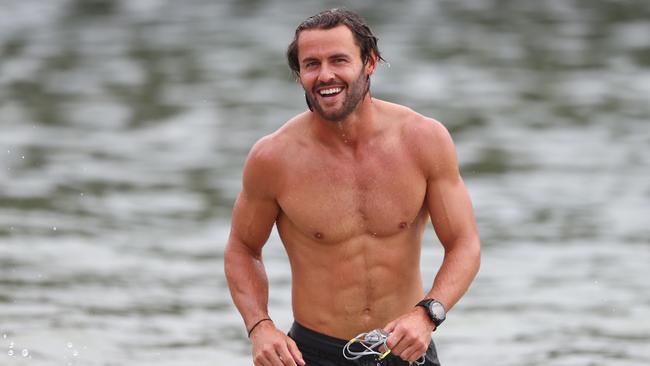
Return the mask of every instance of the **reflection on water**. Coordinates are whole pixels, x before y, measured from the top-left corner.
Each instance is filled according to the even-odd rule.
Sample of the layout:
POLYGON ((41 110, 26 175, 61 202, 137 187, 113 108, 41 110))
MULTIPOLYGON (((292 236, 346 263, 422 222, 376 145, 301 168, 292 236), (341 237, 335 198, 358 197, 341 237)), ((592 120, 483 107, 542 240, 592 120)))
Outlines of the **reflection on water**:
MULTIPOLYGON (((221 267, 231 205, 238 191, 242 161, 253 142, 305 108, 300 89, 285 64, 284 51, 298 22, 322 8, 285 1, 207 1, 30 0, 0 4, 0 347, 0 364, 169 365, 250 364, 249 346, 238 314, 231 305, 221 267)), ((649 287, 650 239, 650 133, 647 126, 650 115, 650 6, 646 2, 586 1, 411 1, 403 2, 349 2, 349 7, 361 11, 379 36, 381 50, 391 66, 381 66, 373 81, 374 96, 407 105, 446 124, 456 140, 465 180, 474 199, 485 250, 482 270, 473 288, 453 312, 444 331, 435 334, 444 364, 570 365, 641 365, 650 363, 649 287)), ((275 321, 286 328, 291 320, 289 296, 290 274, 278 236, 274 234, 264 252, 272 285, 270 308, 275 321)), ((431 279, 442 254, 430 229, 423 258, 424 278, 431 279)))

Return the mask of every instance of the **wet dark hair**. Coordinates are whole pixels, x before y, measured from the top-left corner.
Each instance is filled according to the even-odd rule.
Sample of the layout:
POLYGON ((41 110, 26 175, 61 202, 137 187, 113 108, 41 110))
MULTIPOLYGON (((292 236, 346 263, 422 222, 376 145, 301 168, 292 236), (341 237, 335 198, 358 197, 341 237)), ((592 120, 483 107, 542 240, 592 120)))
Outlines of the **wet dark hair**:
POLYGON ((298 39, 300 34, 303 30, 316 29, 331 29, 343 24, 348 27, 354 36, 355 42, 359 47, 361 52, 361 58, 364 65, 367 63, 372 54, 377 57, 377 60, 384 60, 381 56, 377 44, 378 39, 374 35, 366 23, 358 14, 343 8, 334 8, 322 12, 308 18, 297 27, 293 41, 289 45, 286 53, 289 66, 293 73, 298 76, 300 71, 300 66, 298 58, 298 39))

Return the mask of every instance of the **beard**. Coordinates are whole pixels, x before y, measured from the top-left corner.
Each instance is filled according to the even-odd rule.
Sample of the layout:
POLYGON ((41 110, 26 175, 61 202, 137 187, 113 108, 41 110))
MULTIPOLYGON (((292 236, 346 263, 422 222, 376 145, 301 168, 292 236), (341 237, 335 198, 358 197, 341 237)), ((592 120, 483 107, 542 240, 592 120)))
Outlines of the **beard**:
POLYGON ((338 122, 343 120, 353 112, 369 90, 369 77, 365 75, 362 69, 356 80, 350 85, 338 80, 327 83, 320 83, 314 86, 313 90, 310 94, 305 88, 305 95, 307 104, 311 111, 315 111, 320 114, 323 119, 333 122, 338 122), (347 93, 341 107, 335 110, 325 111, 317 98, 316 88, 331 85, 340 85, 345 83, 345 88, 343 92, 347 93))

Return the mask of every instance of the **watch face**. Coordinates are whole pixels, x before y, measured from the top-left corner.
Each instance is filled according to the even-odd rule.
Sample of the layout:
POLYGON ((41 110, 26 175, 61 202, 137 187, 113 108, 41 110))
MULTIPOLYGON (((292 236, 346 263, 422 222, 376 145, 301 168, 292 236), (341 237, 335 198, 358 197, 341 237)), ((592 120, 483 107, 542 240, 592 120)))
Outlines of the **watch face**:
POLYGON ((432 302, 429 306, 430 311, 433 316, 440 321, 442 321, 446 318, 445 310, 442 304, 438 302, 432 302))

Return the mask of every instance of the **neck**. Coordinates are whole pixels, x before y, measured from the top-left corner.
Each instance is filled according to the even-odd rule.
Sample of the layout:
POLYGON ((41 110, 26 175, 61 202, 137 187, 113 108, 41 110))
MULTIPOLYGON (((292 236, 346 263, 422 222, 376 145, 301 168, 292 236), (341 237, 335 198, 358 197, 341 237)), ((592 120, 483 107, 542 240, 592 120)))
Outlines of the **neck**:
POLYGON ((334 146, 338 145, 342 147, 354 147, 360 142, 370 137, 376 128, 375 110, 376 104, 375 100, 371 98, 370 93, 367 93, 354 111, 344 119, 340 121, 332 121, 323 119, 317 112, 312 112, 312 125, 318 139, 328 145, 334 146))

